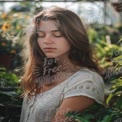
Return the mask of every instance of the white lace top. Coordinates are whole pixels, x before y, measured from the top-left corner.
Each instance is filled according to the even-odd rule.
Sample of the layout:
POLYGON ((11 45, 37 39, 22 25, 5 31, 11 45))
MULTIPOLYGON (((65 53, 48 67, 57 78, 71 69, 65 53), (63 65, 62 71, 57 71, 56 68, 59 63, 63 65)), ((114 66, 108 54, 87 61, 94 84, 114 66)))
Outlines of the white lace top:
POLYGON ((63 99, 74 96, 86 96, 92 98, 98 103, 103 104, 104 100, 104 85, 102 77, 95 72, 92 71, 88 69, 84 68, 77 72, 61 83, 55 87, 47 91, 36 96, 31 98, 31 100, 27 100, 27 97, 24 98, 23 103, 21 115, 20 122, 51 122, 52 119, 56 113, 63 100, 63 99))

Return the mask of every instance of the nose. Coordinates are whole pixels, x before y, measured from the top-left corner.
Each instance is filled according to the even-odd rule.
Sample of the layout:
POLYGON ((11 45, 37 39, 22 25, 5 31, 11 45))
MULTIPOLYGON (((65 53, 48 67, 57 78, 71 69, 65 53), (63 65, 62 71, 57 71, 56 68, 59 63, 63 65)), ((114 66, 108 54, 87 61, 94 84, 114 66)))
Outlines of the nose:
POLYGON ((45 44, 52 44, 53 42, 50 34, 46 34, 44 41, 45 44))

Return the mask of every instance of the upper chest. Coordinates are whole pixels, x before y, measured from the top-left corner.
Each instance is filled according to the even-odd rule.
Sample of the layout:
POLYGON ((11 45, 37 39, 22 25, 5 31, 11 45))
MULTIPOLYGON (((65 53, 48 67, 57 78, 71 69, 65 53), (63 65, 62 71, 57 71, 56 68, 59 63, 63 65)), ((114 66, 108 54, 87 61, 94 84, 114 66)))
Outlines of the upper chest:
MULTIPOLYGON (((49 85, 45 84, 47 85, 44 84, 40 90, 40 93, 43 93, 48 91, 60 85, 64 82, 66 82, 66 80, 70 78, 71 75, 73 75, 73 73, 59 73, 57 74, 53 76, 52 76, 51 80, 52 84, 49 85)), ((46 81, 49 82, 50 82, 50 81, 46 81)))

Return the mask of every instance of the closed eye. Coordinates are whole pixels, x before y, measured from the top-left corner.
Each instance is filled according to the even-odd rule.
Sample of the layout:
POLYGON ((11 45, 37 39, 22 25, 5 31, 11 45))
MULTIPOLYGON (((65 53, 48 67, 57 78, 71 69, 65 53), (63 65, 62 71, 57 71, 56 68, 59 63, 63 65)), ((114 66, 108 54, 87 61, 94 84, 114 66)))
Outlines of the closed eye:
POLYGON ((53 32, 53 36, 58 37, 62 37, 64 35, 59 31, 55 31, 57 32, 53 32))
POLYGON ((42 38, 45 37, 46 34, 43 32, 39 32, 38 34, 38 38, 42 38))
MULTIPOLYGON (((51 35, 55 37, 59 37, 57 38, 62 37, 63 37, 63 36, 62 32, 58 30, 55 30, 51 32, 51 35)), ((41 31, 39 32, 38 33, 38 38, 44 38, 46 35, 46 33, 42 31, 41 31)))

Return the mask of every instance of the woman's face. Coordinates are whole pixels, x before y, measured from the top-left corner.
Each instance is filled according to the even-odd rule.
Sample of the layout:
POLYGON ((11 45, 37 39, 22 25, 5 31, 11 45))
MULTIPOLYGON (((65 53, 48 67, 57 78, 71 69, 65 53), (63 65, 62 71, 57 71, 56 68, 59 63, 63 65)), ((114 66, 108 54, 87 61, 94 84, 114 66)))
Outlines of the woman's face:
POLYGON ((61 32, 57 27, 55 22, 54 21, 50 21, 51 20, 47 21, 41 21, 39 25, 38 34, 38 43, 41 49, 47 57, 48 58, 66 57, 68 57, 68 54, 70 49, 70 45, 66 39, 64 37, 61 32))

